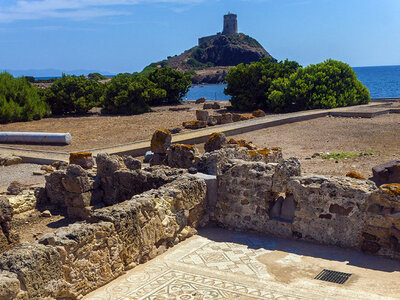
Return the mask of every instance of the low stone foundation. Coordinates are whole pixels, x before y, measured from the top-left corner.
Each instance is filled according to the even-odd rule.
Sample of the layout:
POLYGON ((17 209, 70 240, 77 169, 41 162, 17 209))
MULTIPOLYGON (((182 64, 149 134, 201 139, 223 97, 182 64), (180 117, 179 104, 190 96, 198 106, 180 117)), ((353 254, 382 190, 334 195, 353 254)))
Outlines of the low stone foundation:
MULTIPOLYGON (((186 169, 177 169, 163 165, 141 168, 141 163, 133 158, 101 154, 96 157, 97 169, 87 170, 77 165, 71 165, 65 170, 58 170, 46 176, 45 194, 39 203, 54 205, 65 209, 69 216, 82 220, 67 227, 60 228, 53 233, 44 235, 35 243, 21 245, 0 255, 0 299, 78 299, 123 274, 128 270, 155 257, 186 238, 196 233, 196 227, 205 225, 210 220, 223 227, 243 231, 255 231, 283 237, 357 249, 366 252, 400 260, 400 184, 388 184, 377 188, 375 182, 347 177, 336 177, 312 175, 302 176, 299 160, 295 158, 283 159, 280 148, 261 149, 250 142, 221 139, 220 143, 214 143, 207 153, 201 155, 193 148, 182 145, 166 147, 169 142, 168 131, 159 133, 167 143, 159 143, 159 150, 153 147, 163 164, 189 168, 191 173, 202 172, 191 176, 186 169)), ((0 202, 2 238, 9 238, 9 224, 13 213, 12 208, 7 201, 0 202)))

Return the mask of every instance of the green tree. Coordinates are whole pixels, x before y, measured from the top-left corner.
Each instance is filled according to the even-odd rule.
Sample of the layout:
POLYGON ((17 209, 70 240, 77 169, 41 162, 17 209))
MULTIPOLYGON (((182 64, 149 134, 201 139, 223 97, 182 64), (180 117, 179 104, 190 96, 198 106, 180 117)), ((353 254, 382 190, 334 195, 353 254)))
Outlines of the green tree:
POLYGON ((265 109, 269 106, 267 102, 270 92, 270 88, 273 80, 280 78, 286 78, 297 71, 300 67, 299 63, 292 61, 275 62, 267 58, 263 58, 258 61, 247 65, 241 64, 235 67, 231 68, 226 78, 227 86, 224 93, 231 96, 231 103, 234 109, 241 110, 246 110, 265 109))
POLYGON ((49 107, 40 97, 38 88, 33 86, 24 78, 15 78, 11 75, 7 73, 0 73, 0 123, 4 123, 22 121, 28 121, 40 119, 49 114, 49 107))
POLYGON ((149 103, 159 101, 166 97, 166 91, 157 87, 157 85, 146 78, 142 76, 127 74, 120 74, 112 78, 113 79, 106 85, 106 89, 103 97, 102 106, 103 108, 102 113, 109 114, 122 114, 126 115, 146 113, 150 111, 149 103))
POLYGON ((89 74, 88 75, 88 79, 91 80, 95 80, 97 81, 107 79, 107 77, 99 73, 91 73, 89 74))
MULTIPOLYGON (((156 84, 158 88, 160 88, 166 91, 166 96, 165 102, 169 104, 177 103, 186 95, 189 90, 191 83, 190 76, 186 75, 181 72, 168 67, 165 67, 156 69, 149 73, 148 79, 156 84)), ((158 105, 164 103, 158 99, 156 101, 152 101, 151 105, 158 105)))
POLYGON ((50 106, 53 114, 58 115, 73 113, 81 114, 86 113, 95 106, 99 105, 103 90, 103 84, 100 83, 94 80, 88 80, 83 76, 67 75, 63 74, 62 78, 56 80, 51 87, 46 90, 45 95, 45 99, 50 106))

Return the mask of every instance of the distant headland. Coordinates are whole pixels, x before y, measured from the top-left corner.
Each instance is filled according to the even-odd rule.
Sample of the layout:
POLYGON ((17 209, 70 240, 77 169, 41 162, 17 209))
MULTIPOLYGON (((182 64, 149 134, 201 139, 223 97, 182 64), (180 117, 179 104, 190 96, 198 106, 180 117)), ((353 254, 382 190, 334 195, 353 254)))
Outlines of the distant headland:
POLYGON ((245 34, 238 32, 238 20, 236 14, 228 13, 224 18, 223 30, 214 35, 199 38, 197 46, 183 52, 182 54, 173 56, 159 62, 153 63, 146 67, 142 72, 146 73, 156 68, 166 66, 192 74, 192 82, 196 84, 205 83, 223 83, 226 76, 230 68, 241 63, 247 64, 259 60, 260 58, 267 57, 274 59, 263 47, 257 40, 245 34))

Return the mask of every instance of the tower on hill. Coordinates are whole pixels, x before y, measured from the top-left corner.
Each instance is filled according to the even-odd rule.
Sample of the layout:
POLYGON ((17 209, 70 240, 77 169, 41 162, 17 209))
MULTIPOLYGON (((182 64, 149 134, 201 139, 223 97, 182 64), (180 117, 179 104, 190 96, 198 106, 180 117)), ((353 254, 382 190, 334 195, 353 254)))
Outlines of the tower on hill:
POLYGON ((212 39, 216 38, 216 37, 221 35, 226 35, 237 34, 238 32, 238 28, 237 15, 235 14, 229 13, 226 15, 224 15, 224 25, 222 34, 221 32, 220 32, 215 35, 203 37, 199 38, 199 45, 212 39))
POLYGON ((226 15, 224 15, 224 25, 222 34, 225 35, 234 34, 238 33, 238 27, 237 16, 238 15, 229 13, 226 15))

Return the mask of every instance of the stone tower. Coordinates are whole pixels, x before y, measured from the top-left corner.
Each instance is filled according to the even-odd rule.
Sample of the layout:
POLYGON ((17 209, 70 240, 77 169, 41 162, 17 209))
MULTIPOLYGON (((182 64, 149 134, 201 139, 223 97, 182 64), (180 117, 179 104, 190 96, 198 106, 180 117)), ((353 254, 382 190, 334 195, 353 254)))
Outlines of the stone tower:
POLYGON ((238 33, 238 25, 237 20, 237 16, 238 15, 229 13, 226 15, 224 15, 224 25, 222 34, 225 35, 234 34, 238 33))

